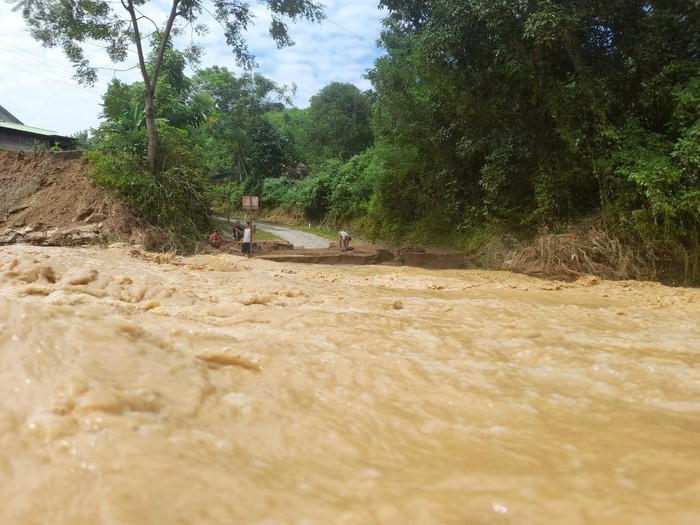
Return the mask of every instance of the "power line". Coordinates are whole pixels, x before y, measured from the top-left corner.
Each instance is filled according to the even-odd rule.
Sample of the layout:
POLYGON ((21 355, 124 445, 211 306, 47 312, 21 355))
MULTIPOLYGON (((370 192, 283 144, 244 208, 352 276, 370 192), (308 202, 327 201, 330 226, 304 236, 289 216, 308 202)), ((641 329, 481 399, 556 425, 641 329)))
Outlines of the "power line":
MULTIPOLYGON (((78 88, 73 84, 67 83, 66 75, 72 78, 76 71, 72 67, 59 63, 52 59, 47 59, 47 57, 2 40, 0 40, 0 48, 7 53, 19 57, 22 63, 3 61, 2 63, 16 70, 31 74, 41 78, 49 78, 64 85, 78 88), (40 72, 53 74, 53 76, 43 75, 40 72), (37 69, 26 69, 29 67, 37 69)), ((118 72, 128 72, 139 66, 132 66, 127 68, 119 69, 115 67, 92 66, 95 70, 118 72)), ((106 87, 108 82, 98 78, 95 84, 106 87)), ((101 46, 92 42, 87 42, 88 44, 101 49, 106 49, 106 46, 101 46)), ((83 87, 82 89, 89 89, 92 87, 83 87)), ((6 54, 3 58, 9 58, 6 54)))
POLYGON ((46 57, 37 53, 35 53, 2 40, 0 40, 0 44, 6 49, 3 50, 21 57, 28 55, 29 56, 38 58, 43 67, 49 67, 63 74, 74 71, 70 68, 46 59, 46 57))
POLYGON ((339 28, 355 37, 362 41, 375 47, 377 47, 375 43, 370 42, 363 37, 344 27, 329 18, 326 18, 327 22, 328 21, 339 28))
POLYGON ((66 81, 66 79, 32 69, 26 68, 13 63, 0 60, 0 63, 12 69, 46 80, 79 90, 84 91, 89 91, 97 95, 98 93, 94 88, 88 87, 82 87, 70 82, 66 81))

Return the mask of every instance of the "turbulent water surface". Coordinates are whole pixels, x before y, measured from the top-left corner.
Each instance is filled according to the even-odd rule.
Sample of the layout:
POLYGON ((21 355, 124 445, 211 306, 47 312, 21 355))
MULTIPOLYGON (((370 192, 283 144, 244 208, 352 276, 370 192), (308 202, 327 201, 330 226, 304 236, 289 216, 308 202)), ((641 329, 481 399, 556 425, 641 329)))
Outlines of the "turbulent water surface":
POLYGON ((20 245, 0 248, 0 522, 4 524, 599 524, 700 524, 700 291, 634 282, 610 283, 589 277, 570 284, 486 271, 432 271, 406 267, 286 265, 231 255, 202 255, 188 258, 157 256, 121 245, 108 248, 43 248, 20 245))

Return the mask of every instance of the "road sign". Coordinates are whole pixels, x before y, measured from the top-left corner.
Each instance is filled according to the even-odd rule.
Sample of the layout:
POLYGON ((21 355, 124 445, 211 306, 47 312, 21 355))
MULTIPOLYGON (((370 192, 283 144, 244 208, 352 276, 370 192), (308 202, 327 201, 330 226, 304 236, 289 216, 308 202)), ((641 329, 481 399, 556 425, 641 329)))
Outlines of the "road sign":
POLYGON ((259 198, 258 196, 248 196, 244 195, 242 198, 242 206, 244 209, 249 211, 258 210, 258 206, 259 198))

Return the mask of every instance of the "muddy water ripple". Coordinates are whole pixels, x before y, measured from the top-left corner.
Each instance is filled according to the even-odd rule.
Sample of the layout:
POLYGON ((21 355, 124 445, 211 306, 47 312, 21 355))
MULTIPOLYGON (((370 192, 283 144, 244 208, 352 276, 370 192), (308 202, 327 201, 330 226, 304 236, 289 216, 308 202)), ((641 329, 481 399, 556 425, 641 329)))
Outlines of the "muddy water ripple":
POLYGON ((181 257, 157 256, 119 245, 109 248, 43 248, 17 245, 0 250, 0 522, 10 524, 558 524, 698 524, 700 516, 700 291, 645 283, 600 281, 591 277, 569 284, 497 272, 424 270, 419 268, 287 265, 232 255, 181 257))

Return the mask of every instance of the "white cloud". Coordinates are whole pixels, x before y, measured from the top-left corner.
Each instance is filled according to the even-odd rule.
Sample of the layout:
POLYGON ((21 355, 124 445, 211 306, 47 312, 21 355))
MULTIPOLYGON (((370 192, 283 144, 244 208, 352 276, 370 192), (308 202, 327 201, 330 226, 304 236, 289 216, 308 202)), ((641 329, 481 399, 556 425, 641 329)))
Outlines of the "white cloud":
MULTIPOLYGON (((249 50, 256 58, 260 73, 281 85, 297 85, 297 93, 294 102, 297 107, 307 107, 310 98, 325 86, 335 81, 355 84, 362 90, 371 86, 364 76, 379 54, 376 43, 381 27, 381 19, 385 13, 377 10, 378 0, 337 0, 324 9, 328 18, 319 25, 301 21, 287 24, 295 46, 278 50, 268 33, 269 19, 263 7, 255 6, 257 18, 246 34, 249 50)), ((129 83, 139 79, 138 71, 116 72, 106 69, 101 72, 99 82, 92 88, 81 87, 73 78, 73 69, 60 50, 44 48, 30 36, 19 13, 12 13, 10 5, 0 1, 0 68, 3 80, 0 84, 0 104, 27 125, 51 130, 67 135, 98 126, 101 97, 113 75, 129 83)), ((200 67, 223 66, 236 73, 242 71, 235 64, 234 55, 226 45, 221 28, 212 20, 203 20, 210 26, 210 33, 195 41, 203 45, 205 52, 200 67)), ((123 69, 135 64, 135 60, 111 66, 103 51, 96 47, 93 51, 87 50, 93 65, 123 69)))

